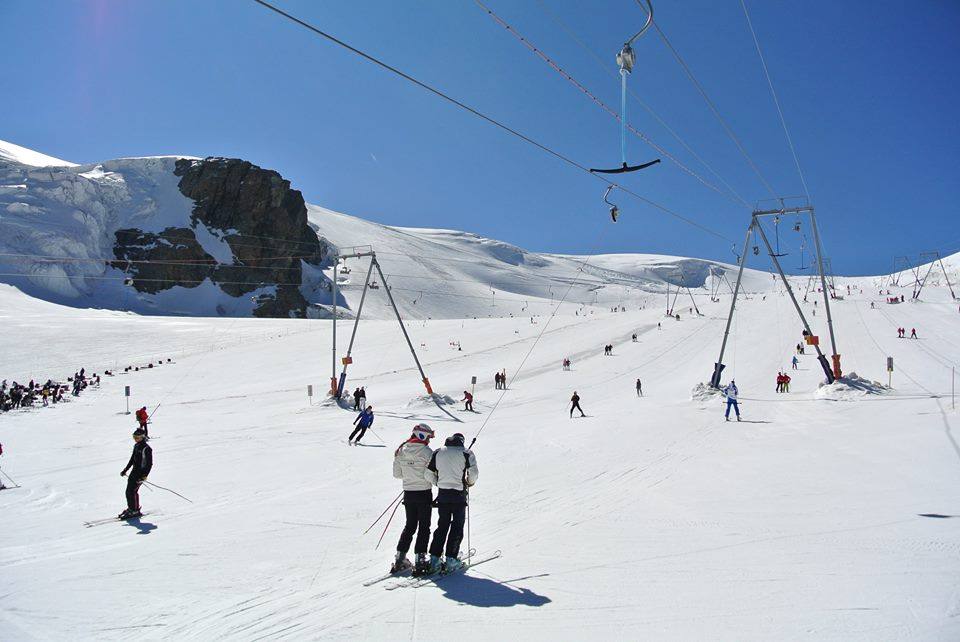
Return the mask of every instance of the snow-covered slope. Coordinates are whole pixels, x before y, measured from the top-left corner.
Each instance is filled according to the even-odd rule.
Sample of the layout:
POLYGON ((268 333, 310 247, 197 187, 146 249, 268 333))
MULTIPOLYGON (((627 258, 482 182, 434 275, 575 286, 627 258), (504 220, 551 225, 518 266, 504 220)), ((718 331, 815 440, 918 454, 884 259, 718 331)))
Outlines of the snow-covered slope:
MULTIPOLYGON (((666 308, 669 287, 671 307, 679 284, 688 285, 699 297, 709 298, 712 283, 708 273, 713 265, 733 283, 737 267, 698 259, 643 254, 574 256, 533 253, 503 242, 460 231, 388 227, 313 205, 308 207, 311 223, 320 235, 347 253, 352 246, 373 247, 403 315, 415 318, 439 318, 531 316, 549 314, 560 300, 568 301, 563 310, 587 308, 607 309, 614 306, 666 308)), ((339 274, 338 282, 353 310, 358 306, 369 259, 346 260, 349 274, 339 274)), ((382 289, 369 293, 363 309, 374 318, 386 318, 389 303, 382 289)), ((765 273, 747 269, 744 287, 753 291, 770 288, 770 276, 765 273)), ((677 304, 678 311, 691 305, 685 288, 677 304)), ((721 289, 730 292, 725 282, 721 289)))
MULTIPOLYGON (((455 397, 478 375, 476 414, 453 412, 455 420, 419 400, 423 387, 395 320, 363 321, 358 330, 347 386, 365 385, 378 417, 362 448, 344 444, 354 414, 305 396, 308 383, 320 394, 329 372, 330 321, 309 319, 175 319, 58 307, 0 287, 2 376, 52 376, 173 356, 173 364, 114 377, 66 404, 0 415, 1 469, 21 486, 0 492, 0 639, 404 639, 951 640, 960 638, 960 419, 951 405, 951 367, 960 365, 960 315, 945 286, 930 287, 920 303, 887 304, 870 279, 838 280, 845 298, 832 304, 845 369, 886 384, 885 357, 894 356, 893 389, 870 395, 847 388, 819 389, 821 373, 810 351, 801 357, 788 394, 775 394, 773 376, 788 365, 800 331, 788 299, 775 289, 741 301, 725 361, 740 387, 743 422, 724 422, 719 399, 690 400, 693 385, 710 377, 730 296, 701 303, 705 315, 667 319, 659 306, 541 318, 433 320, 407 324, 426 372, 437 390, 455 397), (387 518, 362 535, 400 490, 391 473, 392 450, 422 420, 434 426, 441 440, 457 430, 473 439, 481 477, 471 493, 470 545, 482 552, 503 550, 503 558, 419 589, 361 585, 387 568, 403 516, 394 517, 378 551, 375 546, 387 518), (143 520, 84 528, 83 521, 115 515, 123 506, 121 470, 129 455, 132 418, 124 414, 123 386, 132 386, 131 406, 151 408, 155 466, 149 481, 179 492, 193 503, 159 489, 141 491, 143 520), (576 389, 588 418, 568 418, 568 400, 576 389), (503 394, 493 389, 492 373, 505 368, 511 385, 503 394), (900 327, 918 328, 919 340, 895 338, 900 327), (569 373, 559 367, 564 356, 574 359, 569 373)), ((827 342, 822 305, 803 303, 816 333, 827 342)), ((348 338, 340 331, 338 355, 343 356, 348 338)), ((909 285, 890 292, 910 296, 909 285)))
POLYGON ((71 167, 75 167, 76 164, 56 158, 4 141, 0 140, 0 161, 7 161, 31 166, 42 167, 54 166, 71 167))

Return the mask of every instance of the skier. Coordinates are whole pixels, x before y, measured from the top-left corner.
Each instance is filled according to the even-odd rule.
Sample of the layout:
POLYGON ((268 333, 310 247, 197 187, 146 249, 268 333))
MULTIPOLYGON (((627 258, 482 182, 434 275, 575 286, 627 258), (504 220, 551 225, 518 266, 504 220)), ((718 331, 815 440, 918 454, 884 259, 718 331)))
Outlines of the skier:
POLYGON ((791 377, 785 373, 783 373, 783 377, 782 392, 789 393, 789 386, 791 379, 791 377))
POLYGON ((911 330, 911 334, 910 338, 912 339, 916 339, 918 338, 917 335, 915 328, 912 328, 911 330))
POLYGON ((142 428, 138 428, 132 433, 135 444, 129 461, 121 473, 121 477, 126 477, 129 469, 130 475, 127 479, 126 498, 128 507, 118 515, 118 519, 123 520, 140 517, 142 513, 140 508, 138 491, 140 486, 147 478, 152 468, 152 450, 147 441, 145 432, 142 428))
POLYGON ((368 406, 357 416, 353 422, 356 426, 348 439, 348 445, 358 445, 366 431, 372 424, 374 420, 373 406, 368 406), (357 437, 354 443, 354 436, 357 437))
POLYGON ((465 403, 464 411, 469 411, 474 412, 472 404, 473 399, 473 395, 467 391, 464 391, 464 397, 461 401, 465 403))
POLYGON ((574 410, 579 410, 581 413, 581 417, 584 417, 585 415, 582 409, 579 404, 580 398, 576 391, 574 391, 571 400, 570 418, 572 418, 572 414, 574 410))
POLYGON ((496 373, 495 374, 495 388, 497 389, 501 389, 501 377, 499 372, 498 372, 496 373))
POLYGON ((782 372, 778 372, 776 380, 776 392, 779 393, 783 392, 784 380, 784 376, 782 372))
POLYGON ((795 354, 792 359, 792 369, 797 370, 798 368, 798 364, 799 360, 795 354))
POLYGON ((737 401, 738 391, 734 380, 731 380, 730 384, 724 388, 723 392, 725 393, 727 402, 725 417, 726 421, 729 421, 729 415, 731 407, 736 411, 737 422, 741 420, 737 401))
POLYGON ((145 406, 136 411, 135 416, 138 422, 140 430, 143 430, 145 438, 149 438, 148 433, 148 414, 145 406))
POLYGON ((638 338, 636 333, 635 333, 633 334, 632 335, 632 340, 633 342, 637 342, 638 338))
POLYGON ((360 411, 360 390, 358 386, 354 391, 352 395, 354 400, 354 406, 353 411, 360 411))
POLYGON ((361 409, 366 407, 366 396, 365 387, 361 386, 359 390, 359 406, 361 409))
POLYGON ((417 575, 427 572, 429 565, 427 554, 429 541, 433 502, 431 482, 426 478, 426 469, 432 458, 433 452, 429 445, 430 441, 434 436, 434 432, 427 424, 418 424, 413 428, 411 437, 396 450, 393 465, 393 476, 403 481, 403 503, 406 515, 406 522, 398 543, 396 556, 390 570, 391 573, 396 573, 412 566, 406 555, 416 532, 417 538, 414 548, 416 563, 413 573, 417 575))
POLYGON ((468 488, 475 484, 479 473, 475 456, 470 450, 465 449, 463 434, 457 433, 445 440, 444 447, 434 452, 424 474, 426 479, 438 487, 437 499, 438 513, 438 522, 433 534, 430 550, 430 572, 452 572, 464 566, 459 557, 460 545, 462 540, 468 500, 468 488), (440 555, 445 553, 445 561, 441 564, 440 555))
POLYGON ((641 397, 643 396, 642 391, 642 384, 640 379, 638 378, 636 381, 636 390, 637 396, 641 397))

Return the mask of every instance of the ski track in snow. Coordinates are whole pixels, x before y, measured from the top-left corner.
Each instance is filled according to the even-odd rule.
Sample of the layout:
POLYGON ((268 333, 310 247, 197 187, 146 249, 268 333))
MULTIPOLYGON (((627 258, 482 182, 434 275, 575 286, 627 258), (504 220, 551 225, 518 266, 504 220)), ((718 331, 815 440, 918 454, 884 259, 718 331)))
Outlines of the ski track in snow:
MULTIPOLYGON (((9 371, 44 374, 175 357, 175 363, 114 377, 66 404, 0 415, 1 465, 23 488, 0 491, 0 639, 438 639, 506 639, 952 640, 960 637, 960 461, 949 394, 949 366, 960 362, 960 315, 942 287, 927 287, 923 302, 870 309, 872 279, 859 279, 866 292, 832 303, 845 370, 886 383, 885 358, 894 356, 893 390, 837 402, 815 397, 822 373, 811 350, 789 369, 800 326, 786 297, 773 290, 740 302, 727 353, 725 379, 737 378, 744 422, 724 422, 721 399, 691 400, 692 387, 710 377, 730 298, 700 304, 705 316, 665 317, 659 308, 612 314, 602 297, 591 315, 574 316, 571 308, 554 318, 519 375, 515 372, 547 318, 413 320, 407 326, 434 389, 457 399, 477 375, 476 414, 456 413, 462 425, 417 400, 424 392, 395 320, 362 321, 346 385, 366 385, 386 448, 346 448, 354 413, 306 396, 306 384, 325 391, 330 366, 329 321, 144 317, 54 306, 0 286, 0 301, 13 330, 0 338, 9 371), (386 520, 360 536, 400 488, 391 475, 391 453, 418 420, 430 422, 441 438, 457 430, 473 437, 498 397, 491 374, 506 367, 510 386, 475 446, 481 475, 472 495, 471 545, 482 553, 501 548, 504 557, 442 582, 393 591, 361 584, 388 566, 403 520, 398 511, 378 552, 373 548, 386 520), (133 418, 124 414, 123 385, 132 386, 131 408, 159 406, 150 426, 156 463, 150 480, 190 497, 192 504, 158 489, 141 489, 142 520, 84 528, 83 522, 115 515, 123 505, 124 480, 118 474, 129 456, 133 418), (569 397, 577 389, 588 418, 568 418, 569 397), (773 392, 778 368, 793 376, 790 395, 773 392), (921 340, 896 339, 896 326, 917 327, 921 340), (635 378, 643 379, 644 398, 634 395, 635 378), (560 370, 563 357, 572 357, 572 371, 560 370)), ((819 312, 809 321, 828 347, 825 320, 819 312)), ((350 337, 340 328, 340 355, 350 337)))

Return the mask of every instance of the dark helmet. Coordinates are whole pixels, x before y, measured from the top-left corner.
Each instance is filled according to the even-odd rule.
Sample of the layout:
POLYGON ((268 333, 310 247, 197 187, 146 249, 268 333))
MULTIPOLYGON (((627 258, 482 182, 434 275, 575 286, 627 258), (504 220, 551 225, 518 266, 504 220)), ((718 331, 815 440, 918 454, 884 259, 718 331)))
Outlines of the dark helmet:
POLYGON ((463 447, 465 440, 464 435, 460 433, 456 433, 445 440, 445 446, 458 446, 463 447))

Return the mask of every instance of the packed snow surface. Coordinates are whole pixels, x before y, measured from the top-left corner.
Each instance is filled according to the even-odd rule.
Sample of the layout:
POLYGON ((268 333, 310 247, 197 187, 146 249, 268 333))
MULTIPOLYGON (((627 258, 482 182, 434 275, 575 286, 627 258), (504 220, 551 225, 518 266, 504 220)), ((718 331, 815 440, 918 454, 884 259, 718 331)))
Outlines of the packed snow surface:
MULTIPOLYGON (((561 309, 558 316, 409 320, 406 327, 434 389, 457 400, 477 375, 475 414, 422 403, 423 387, 396 320, 363 320, 359 326, 346 386, 364 385, 378 417, 362 448, 345 445, 354 414, 322 400, 330 370, 331 321, 142 317, 124 313, 66 308, 28 298, 12 287, 0 288, 2 378, 39 379, 174 359, 159 367, 110 377, 67 403, 0 415, 1 467, 21 487, 0 491, 0 640, 133 639, 692 640, 960 640, 960 427, 951 400, 951 368, 960 363, 960 312, 944 286, 929 287, 922 302, 889 305, 872 279, 838 280, 856 284, 851 295, 833 303, 839 352, 852 381, 887 383, 886 357, 893 356, 892 389, 830 401, 817 394, 823 375, 810 346, 795 371, 789 366, 801 329, 788 298, 770 278, 767 287, 740 301, 724 363, 740 389, 743 422, 724 422, 722 399, 690 392, 713 371, 730 297, 696 296, 704 316, 665 317, 660 305, 641 307, 642 292, 623 296, 624 313, 602 305, 561 309), (399 534, 402 512, 391 522, 379 551, 374 549, 387 518, 362 535, 401 489, 390 473, 393 452, 418 421, 432 425, 441 440, 458 430, 473 439, 481 476, 471 494, 470 544, 481 553, 502 550, 502 558, 419 589, 361 585, 387 570, 399 534), (143 519, 88 528, 82 522, 113 516, 123 508, 123 469, 132 445, 123 387, 131 386, 130 407, 151 409, 155 465, 149 481, 184 494, 142 489, 143 519), (793 377, 790 394, 774 393, 776 372, 784 368, 793 377), (576 389, 588 417, 569 419, 568 400, 576 389), (493 373, 506 368, 509 390, 493 390, 493 373), (918 329, 919 339, 897 339, 899 326, 918 329)), ((815 289, 803 306, 822 345, 830 345, 815 289)), ((338 358, 346 353, 349 325, 338 326, 338 358)))

